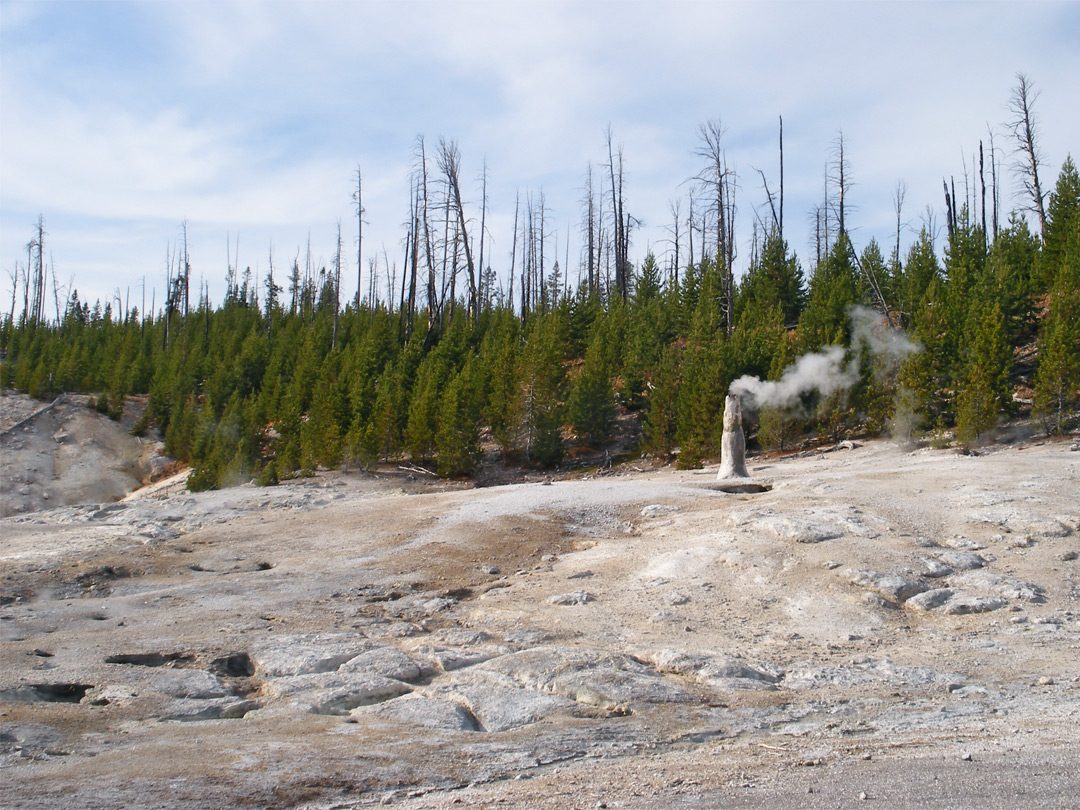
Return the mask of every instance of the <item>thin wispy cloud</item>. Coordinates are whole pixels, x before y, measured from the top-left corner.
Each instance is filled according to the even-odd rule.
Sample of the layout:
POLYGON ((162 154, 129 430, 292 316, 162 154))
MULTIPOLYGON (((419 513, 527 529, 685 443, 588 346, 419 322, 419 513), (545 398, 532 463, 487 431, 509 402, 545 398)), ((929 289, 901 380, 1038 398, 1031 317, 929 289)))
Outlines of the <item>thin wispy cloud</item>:
MULTIPOLYGON (((855 184, 851 196, 857 246, 876 236, 888 251, 896 228, 891 196, 899 179, 908 185, 906 221, 915 222, 927 205, 941 208, 941 178, 972 172, 972 156, 994 126, 999 150, 1008 146, 1001 125, 1016 71, 1028 73, 1042 93, 1038 106, 1049 185, 1080 131, 1073 78, 1080 73, 1080 7, 1075 4, 568 2, 251 3, 0 3, 0 265, 7 272, 20 260, 39 212, 45 217, 57 274, 87 298, 108 297, 120 288, 162 283, 165 250, 186 218, 195 266, 220 296, 226 234, 241 236, 240 264, 265 268, 269 246, 290 257, 309 237, 318 255, 329 256, 339 219, 348 242, 356 238, 351 176, 359 164, 365 177, 365 252, 400 262, 415 138, 422 133, 433 150, 441 135, 459 142, 469 213, 479 218, 481 165, 487 162, 491 266, 504 277, 508 269, 515 194, 542 191, 563 263, 570 231, 571 279, 576 273, 582 188, 588 163, 599 173, 607 158, 604 130, 609 124, 625 158, 627 210, 644 223, 634 234, 633 258, 668 249, 669 201, 686 195, 701 163, 694 155, 700 122, 721 118, 729 163, 738 173, 739 263, 745 267, 753 219, 768 216, 760 169, 778 191, 777 117, 784 116, 786 230, 789 243, 808 264, 812 210, 823 199, 825 166, 841 129, 855 184)), ((1003 179, 1007 212, 1013 205, 1011 178, 1003 179)))

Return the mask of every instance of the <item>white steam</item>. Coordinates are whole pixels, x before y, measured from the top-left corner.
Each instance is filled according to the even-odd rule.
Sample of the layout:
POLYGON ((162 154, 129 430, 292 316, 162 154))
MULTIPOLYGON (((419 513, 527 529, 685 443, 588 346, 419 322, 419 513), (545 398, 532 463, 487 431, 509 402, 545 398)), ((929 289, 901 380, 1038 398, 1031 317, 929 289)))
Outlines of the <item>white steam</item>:
MULTIPOLYGON (((850 359, 845 362, 846 349, 835 345, 802 356, 793 364, 784 370, 779 381, 766 381, 747 375, 736 379, 729 388, 730 393, 741 397, 749 407, 769 407, 786 408, 795 405, 803 394, 816 392, 825 397, 854 385, 859 380, 859 352, 855 351, 850 359)), ((863 306, 855 305, 848 311, 852 324, 852 348, 857 349, 865 348, 887 368, 892 369, 909 354, 920 349, 902 331, 890 327, 878 313, 863 306)))
POLYGON ((859 305, 854 305, 848 310, 852 325, 852 347, 865 346, 873 356, 884 361, 891 370, 910 354, 920 351, 921 347, 910 340, 904 331, 890 326, 880 313, 872 309, 859 305))
POLYGON ((854 384, 858 378, 857 362, 844 363, 845 349, 841 346, 829 346, 822 350, 804 355, 784 371, 780 379, 776 381, 764 381, 756 377, 745 375, 735 380, 728 391, 740 397, 752 407, 770 406, 784 408, 794 405, 802 394, 814 391, 826 396, 854 384))

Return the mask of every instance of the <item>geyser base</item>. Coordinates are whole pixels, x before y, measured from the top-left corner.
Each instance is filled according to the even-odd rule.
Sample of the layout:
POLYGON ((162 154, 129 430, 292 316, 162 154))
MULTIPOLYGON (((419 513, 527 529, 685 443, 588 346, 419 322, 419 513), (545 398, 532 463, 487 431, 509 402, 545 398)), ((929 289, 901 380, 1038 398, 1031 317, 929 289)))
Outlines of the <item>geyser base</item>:
POLYGON ((712 482, 703 485, 706 489, 733 494, 750 494, 766 492, 772 490, 772 485, 749 479, 726 479, 712 482))

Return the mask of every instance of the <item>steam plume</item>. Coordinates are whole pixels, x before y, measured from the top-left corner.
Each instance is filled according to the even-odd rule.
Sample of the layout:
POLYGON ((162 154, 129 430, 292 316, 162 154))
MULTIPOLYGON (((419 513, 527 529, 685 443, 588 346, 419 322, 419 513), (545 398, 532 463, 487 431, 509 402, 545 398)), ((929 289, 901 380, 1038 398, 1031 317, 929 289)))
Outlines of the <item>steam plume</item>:
POLYGON ((793 405, 803 393, 816 391, 825 396, 854 384, 858 378, 857 365, 854 361, 844 364, 845 349, 841 346, 829 346, 822 350, 804 355, 786 369, 778 381, 764 381, 756 377, 745 375, 732 382, 729 391, 756 407, 767 406, 784 408, 793 405))
POLYGON ((890 327, 881 315, 874 310, 861 305, 854 305, 848 309, 852 325, 852 347, 865 345, 874 356, 883 360, 891 370, 910 354, 920 351, 921 347, 910 340, 904 331, 890 327))
MULTIPOLYGON (((850 388, 859 379, 859 362, 857 354, 845 363, 846 350, 841 346, 834 345, 804 355, 785 370, 778 381, 767 381, 748 375, 736 379, 729 388, 730 393, 740 397, 751 407, 767 406, 785 408, 794 405, 802 394, 816 391, 825 397, 839 390, 850 388)), ((876 311, 857 305, 848 310, 852 325, 852 348, 864 347, 891 369, 909 354, 920 349, 902 331, 890 328, 876 311)))

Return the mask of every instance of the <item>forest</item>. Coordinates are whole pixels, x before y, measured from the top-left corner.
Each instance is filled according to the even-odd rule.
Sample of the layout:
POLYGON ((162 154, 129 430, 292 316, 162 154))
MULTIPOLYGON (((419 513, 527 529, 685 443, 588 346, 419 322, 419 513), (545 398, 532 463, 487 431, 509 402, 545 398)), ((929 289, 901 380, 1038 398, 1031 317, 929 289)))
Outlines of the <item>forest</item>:
MULTIPOLYGON (((192 491, 254 480, 265 485, 323 468, 408 461, 447 477, 476 475, 487 462, 551 470, 609 447, 616 422, 634 437, 633 453, 674 459, 681 469, 718 457, 724 396, 737 379, 779 382, 801 357, 832 357, 843 374, 842 385, 801 387, 782 399, 759 398, 753 410, 751 439, 762 450, 786 451, 807 442, 884 435, 976 445, 1007 420, 1024 416, 1038 431, 1063 434, 1080 423, 1080 177, 1070 155, 1046 192, 1024 76, 1013 95, 1017 174, 1026 192, 1023 209, 1000 216, 996 151, 991 147, 990 215, 981 143, 978 171, 944 183, 944 246, 938 251, 935 218, 928 215, 913 245, 901 256, 899 227, 903 190, 898 187, 896 244, 854 246, 844 198, 850 183, 841 137, 830 170, 831 191, 816 214, 817 240, 806 268, 784 238, 783 180, 754 236, 752 256, 741 278, 733 274, 735 178, 725 162, 718 121, 701 125, 697 212, 674 213, 672 253, 629 260, 634 218, 624 209, 622 156, 608 139, 608 162, 595 194, 590 167, 582 213, 583 248, 575 277, 547 251, 542 197, 516 206, 513 254, 503 282, 484 256, 483 217, 466 217, 459 178, 460 155, 454 142, 440 141, 433 158, 419 139, 401 280, 379 297, 373 261, 353 300, 341 301, 342 236, 329 267, 316 268, 297 254, 287 272, 256 278, 229 261, 224 300, 213 305, 205 288, 192 289, 190 264, 183 244, 170 259, 165 302, 145 313, 119 300, 91 305, 72 291, 48 300, 44 222, 40 221, 28 245, 25 267, 14 272, 11 306, 0 322, 0 385, 44 398, 63 392, 92 392, 96 408, 117 418, 129 395, 149 395, 138 430, 159 429, 170 455, 190 465, 192 491), (908 348, 881 352, 881 343, 908 348)), ((355 201, 362 229, 361 176, 357 171, 355 201)))

